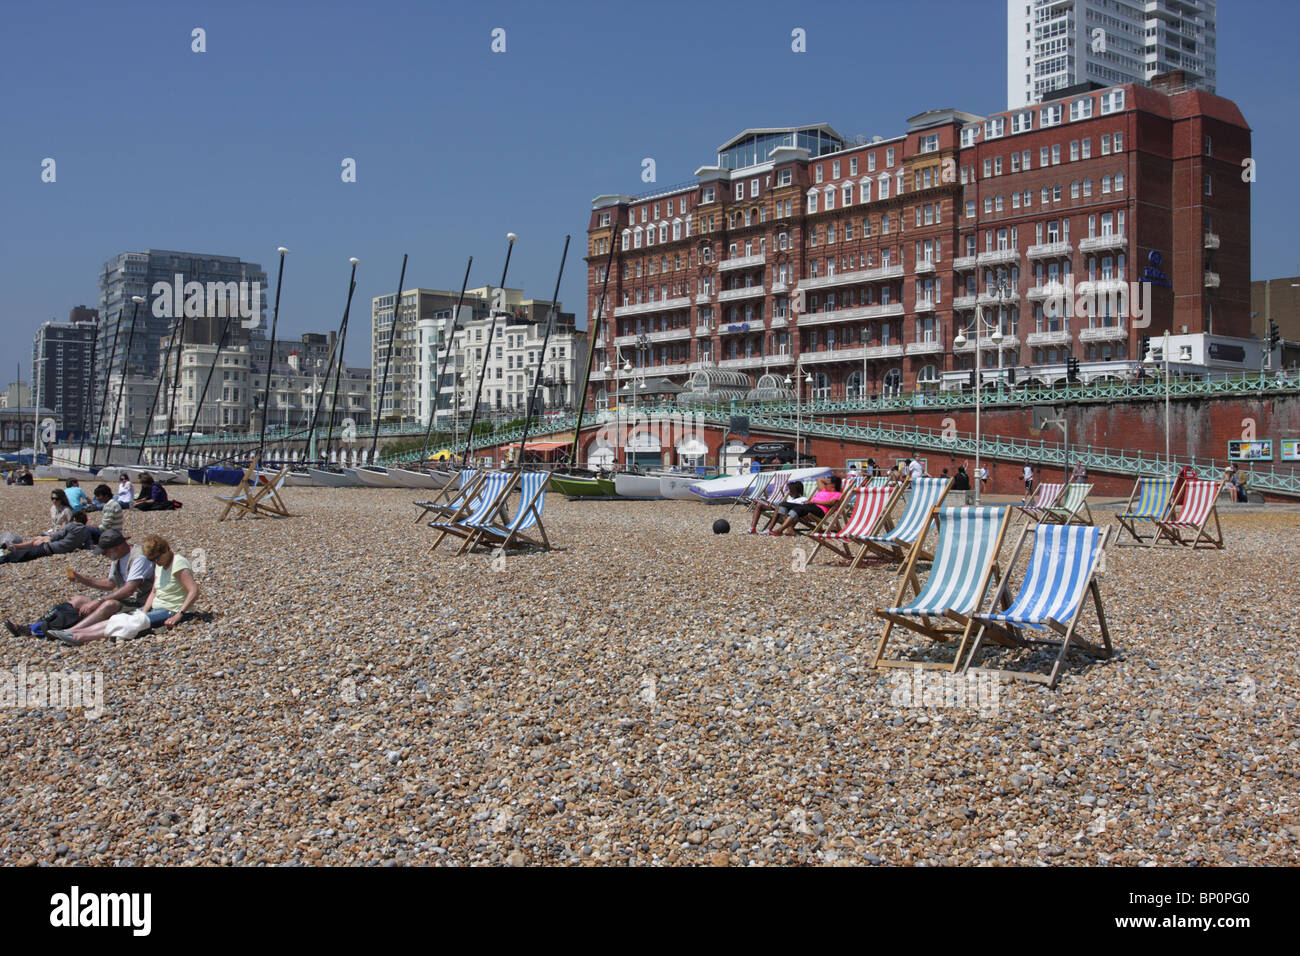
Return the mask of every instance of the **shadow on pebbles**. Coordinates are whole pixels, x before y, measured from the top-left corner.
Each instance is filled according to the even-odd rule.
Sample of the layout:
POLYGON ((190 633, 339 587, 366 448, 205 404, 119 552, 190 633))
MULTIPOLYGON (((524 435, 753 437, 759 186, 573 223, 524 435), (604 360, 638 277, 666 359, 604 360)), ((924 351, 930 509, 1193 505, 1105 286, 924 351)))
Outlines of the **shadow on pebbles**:
MULTIPOLYGON (((546 502, 546 527, 559 550, 494 557, 429 551, 432 531, 414 521, 411 491, 290 489, 293 519, 217 523, 216 489, 179 487, 180 512, 126 515, 130 535, 160 532, 195 563, 213 621, 76 649, 4 633, 0 648, 0 864, 456 863, 819 864, 1293 864, 1297 862, 1297 662, 1294 579, 1300 514, 1225 514, 1225 553, 1112 549, 1102 585, 1117 655, 1101 663, 1074 656, 1056 691, 1025 682, 956 681, 869 668, 879 629, 870 609, 892 602, 897 579, 886 567, 851 573, 820 558, 808 565, 803 541, 709 533, 719 515, 743 531, 742 512, 688 502, 546 502), (61 697, 42 703, 34 679, 52 687, 54 674, 82 674, 103 692, 98 717, 59 679, 61 697)), ((102 574, 104 559, 85 553, 0 568, 3 615, 32 621, 69 593, 64 566, 102 574)), ((0 528, 32 533, 45 526, 48 493, 40 486, 0 490, 0 528)))

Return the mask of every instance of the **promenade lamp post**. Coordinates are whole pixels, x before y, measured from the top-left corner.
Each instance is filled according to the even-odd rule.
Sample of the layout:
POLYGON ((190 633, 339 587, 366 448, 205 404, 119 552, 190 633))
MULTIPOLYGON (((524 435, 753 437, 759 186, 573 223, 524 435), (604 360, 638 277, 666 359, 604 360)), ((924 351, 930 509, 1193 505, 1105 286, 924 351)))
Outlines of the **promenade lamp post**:
POLYGON ((788 374, 783 382, 787 388, 794 386, 796 390, 796 407, 797 411, 796 428, 796 468, 801 463, 802 453, 801 433, 802 405, 802 385, 807 384, 810 389, 814 382, 813 375, 809 373, 799 382, 800 370, 797 366, 794 381, 788 374))
MULTIPOLYGON (((608 412, 609 396, 612 392, 615 403, 615 442, 621 442, 619 427, 621 414, 620 409, 621 401, 618 391, 618 378, 612 365, 607 361, 603 368, 604 376, 607 383, 606 390, 606 407, 604 411, 608 412), (612 390, 608 383, 612 383, 612 390)), ((616 464, 617 454, 615 450, 614 463, 616 464)))
MULTIPOLYGON (((979 506, 982 488, 981 453, 982 444, 981 389, 982 384, 981 339, 984 329, 991 329, 990 340, 999 353, 1004 336, 1001 330, 1000 318, 997 323, 989 322, 984 316, 982 308, 977 299, 974 319, 971 329, 975 339, 975 443, 976 441, 974 500, 975 505, 979 506)), ((998 280, 995 286, 995 295, 999 309, 1009 297, 1010 289, 1006 280, 998 280)), ((959 329, 953 343, 956 348, 963 348, 967 342, 966 331, 959 329)))

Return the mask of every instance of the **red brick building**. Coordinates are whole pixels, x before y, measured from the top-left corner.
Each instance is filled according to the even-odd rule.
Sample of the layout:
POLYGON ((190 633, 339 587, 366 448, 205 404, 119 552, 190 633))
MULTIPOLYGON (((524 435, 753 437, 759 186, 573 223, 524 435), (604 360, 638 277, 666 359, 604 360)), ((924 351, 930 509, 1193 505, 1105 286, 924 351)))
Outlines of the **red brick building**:
POLYGON ((742 373, 754 385, 762 374, 811 376, 813 397, 839 398, 967 384, 974 364, 975 335, 954 350, 957 329, 972 330, 977 304, 1005 336, 997 349, 987 335, 980 339, 985 380, 1063 382, 1067 356, 1079 359, 1082 381, 1136 375, 1140 335, 1169 331, 1249 335, 1250 194, 1242 163, 1251 155, 1249 127, 1235 104, 1212 94, 1184 89, 1177 73, 1156 79, 1156 86, 1063 91, 1060 99, 985 117, 948 109, 920 113, 897 138, 850 144, 827 125, 746 130, 719 148, 717 164, 699 168, 694 184, 640 197, 604 194, 592 202, 588 254, 589 316, 596 312, 610 242, 614 249, 605 316, 593 368, 592 401, 602 405, 626 361, 683 385, 694 371, 718 367, 742 373), (1132 318, 1149 293, 1150 327, 1135 329, 1132 318), (1098 294, 1078 309, 1079 296, 1098 294))

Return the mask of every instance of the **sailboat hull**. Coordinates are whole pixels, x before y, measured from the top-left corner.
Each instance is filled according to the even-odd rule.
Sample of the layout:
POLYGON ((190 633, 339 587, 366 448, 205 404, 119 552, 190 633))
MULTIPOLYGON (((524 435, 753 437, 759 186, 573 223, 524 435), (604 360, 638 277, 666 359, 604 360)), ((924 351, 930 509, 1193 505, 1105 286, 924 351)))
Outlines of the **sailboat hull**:
POLYGON ((327 487, 357 487, 361 485, 361 480, 354 475, 337 472, 332 472, 314 468, 309 468, 308 473, 319 485, 327 487))

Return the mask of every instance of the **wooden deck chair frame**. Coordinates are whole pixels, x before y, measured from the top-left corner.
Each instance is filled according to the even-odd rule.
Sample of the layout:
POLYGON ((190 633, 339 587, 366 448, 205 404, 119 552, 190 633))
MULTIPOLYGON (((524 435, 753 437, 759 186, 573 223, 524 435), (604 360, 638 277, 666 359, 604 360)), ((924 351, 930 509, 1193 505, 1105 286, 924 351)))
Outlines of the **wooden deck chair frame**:
POLYGON ((1043 520, 1060 502, 1068 485, 1061 483, 1039 482, 1035 490, 1035 498, 1028 504, 1014 506, 1028 522, 1035 523, 1043 520), (1056 489, 1048 497, 1047 493, 1050 489, 1056 489))
POLYGON ((236 520, 246 517, 293 517, 280 494, 282 486, 291 470, 287 465, 273 477, 251 486, 245 493, 227 498, 222 496, 218 499, 226 502, 226 507, 219 519, 224 521, 231 510, 236 510, 236 520))
POLYGON ((517 484, 521 492, 520 502, 511 521, 499 527, 479 525, 475 533, 467 537, 458 554, 481 545, 502 549, 532 547, 548 551, 552 549, 542 521, 542 513, 548 475, 539 472, 543 478, 531 495, 526 495, 522 486, 525 475, 521 472, 517 484), (527 513, 533 514, 533 523, 526 529, 531 532, 535 529, 541 540, 514 528, 527 513))
POLYGON ((750 480, 742 491, 732 500, 731 506, 726 510, 730 511, 739 506, 749 507, 764 494, 769 483, 777 473, 760 471, 752 472, 750 480))
MULTIPOLYGON (((1046 684, 1050 690, 1056 687, 1068 653, 1071 649, 1078 650, 1095 658, 1108 659, 1114 654, 1097 579, 1098 570, 1102 563, 1110 528, 1102 528, 1096 551, 1099 556, 1089 571, 1083 594, 1067 621, 1047 618, 1041 623, 1059 636, 1054 638, 1030 638, 1024 627, 1008 622, 992 621, 985 615, 975 615, 980 626, 971 649, 966 671, 1046 684), (1003 647, 1014 648, 1057 647, 1058 653, 1048 674, 974 666, 980 650, 986 640, 1003 647), (1080 637, 1077 630, 1090 597, 1095 611, 1101 644, 1080 637)), ((1013 572, 1029 535, 1040 533, 1036 526, 1027 526, 1022 529, 1007 566, 1007 572, 994 598, 993 606, 1004 610, 1012 606, 1015 599, 1008 597, 1013 572)), ((1046 525, 1042 529, 1054 531, 1064 526, 1046 525)))
POLYGON ((428 523, 440 533, 431 546, 431 550, 436 550, 444 539, 450 536, 464 539, 470 537, 477 529, 478 525, 470 526, 462 524, 465 519, 487 508, 486 515, 494 515, 503 525, 507 520, 504 509, 507 499, 519 482, 520 472, 506 474, 506 479, 499 492, 489 501, 476 505, 476 501, 487 491, 484 487, 488 482, 489 476, 496 473, 485 473, 483 481, 475 485, 475 493, 471 496, 467 496, 455 513, 444 520, 428 523))
POLYGON ((1156 521, 1157 535, 1152 545, 1165 541, 1174 546, 1185 546, 1193 549, 1223 549, 1224 541, 1218 514, 1218 497, 1223 484, 1221 479, 1199 479, 1197 485, 1214 484, 1213 492, 1207 492, 1209 501, 1206 513, 1198 523, 1189 523, 1174 519, 1175 507, 1181 508, 1192 482, 1183 481, 1176 501, 1172 501, 1165 520, 1156 521), (1213 519, 1215 531, 1213 538, 1208 531, 1208 524, 1213 519))
MULTIPOLYGON (((856 570, 869 556, 873 556, 878 560, 891 563, 896 562, 900 564, 899 573, 908 562, 914 549, 918 552, 918 561, 932 561, 933 555, 924 549, 924 543, 933 511, 941 506, 952 488, 954 478, 950 477, 924 518, 921 529, 914 542, 905 546, 901 543, 878 541, 883 535, 875 535, 870 539, 865 539, 849 569, 856 570)), ((884 533, 887 534, 903 521, 907 514, 906 506, 904 512, 884 533)), ((914 486, 916 482, 909 482, 908 486, 914 486)))
MULTIPOLYGON (((855 557, 852 545, 860 545, 864 536, 837 537, 842 527, 833 531, 811 533, 818 542, 808 560, 810 564, 823 547, 835 554, 852 565, 855 557)), ((857 490, 858 494, 884 490, 886 493, 885 502, 880 513, 868 530, 868 535, 874 535, 892 528, 892 514, 902 497, 903 483, 892 486, 878 486, 874 489, 861 484, 857 490)), ((842 521, 845 527, 856 513, 857 502, 855 501, 853 511, 842 521)))
POLYGON ((429 501, 412 502, 422 510, 415 520, 418 524, 431 512, 438 516, 453 515, 459 506, 467 501, 466 495, 474 493, 489 472, 467 469, 462 469, 458 474, 454 489, 451 483, 444 487, 439 498, 429 501), (470 475, 464 484, 460 484, 460 475, 470 475))
POLYGON ((765 530, 770 528, 774 524, 778 508, 788 496, 789 478, 778 474, 769 481, 763 494, 753 500, 751 507, 758 507, 760 519, 764 513, 768 514, 768 520, 765 530), (771 492, 778 482, 783 482, 779 487, 780 496, 778 500, 773 500, 771 492))
POLYGON ((1091 525, 1095 525, 1087 500, 1094 486, 1090 484, 1078 483, 1068 483, 1060 496, 1057 504, 1047 510, 1044 520, 1049 523, 1091 525), (1071 489, 1085 488, 1074 508, 1069 508, 1069 500, 1071 496, 1071 489))
POLYGON ((1171 479, 1158 476, 1138 476, 1125 506, 1116 517, 1122 531, 1126 531, 1134 540, 1131 542, 1123 541, 1117 532, 1114 538, 1115 545, 1121 547, 1145 546, 1150 547, 1154 545, 1159 533, 1159 528, 1156 523, 1169 515, 1179 483, 1177 478, 1171 479), (1145 483, 1151 481, 1166 481, 1171 481, 1170 490, 1159 515, 1153 516, 1135 514, 1135 507, 1141 503, 1145 483), (1152 526, 1148 542, 1135 526, 1138 521, 1150 522, 1152 526))
POLYGON ((828 533, 841 527, 845 514, 849 507, 851 501, 855 499, 857 492, 865 485, 860 477, 843 479, 840 499, 818 520, 805 533, 811 535, 828 533))
MULTIPOLYGON (((1011 519, 1012 508, 983 506, 977 510, 1002 512, 988 564, 981 572, 972 613, 964 613, 951 607, 944 610, 943 617, 897 614, 888 609, 877 607, 873 612, 886 622, 872 661, 872 667, 940 669, 955 673, 962 667, 973 636, 978 627, 977 614, 985 607, 990 586, 1003 580, 999 557, 1011 519), (916 632, 936 643, 950 644, 959 641, 952 663, 937 661, 920 661, 883 657, 891 636, 896 627, 916 632)), ((923 587, 916 572, 920 553, 914 548, 903 570, 893 607, 901 608, 910 588, 913 599, 919 597, 923 587)), ((940 540, 936 545, 936 553, 942 550, 944 529, 938 526, 944 512, 974 510, 965 508, 936 508, 931 511, 926 528, 917 540, 923 540, 931 522, 938 528, 940 540)))
POLYGON ((238 506, 242 511, 244 501, 255 483, 257 472, 258 459, 256 455, 245 470, 243 475, 230 496, 217 496, 219 501, 226 501, 226 506, 218 518, 219 522, 224 521, 232 509, 238 506))

